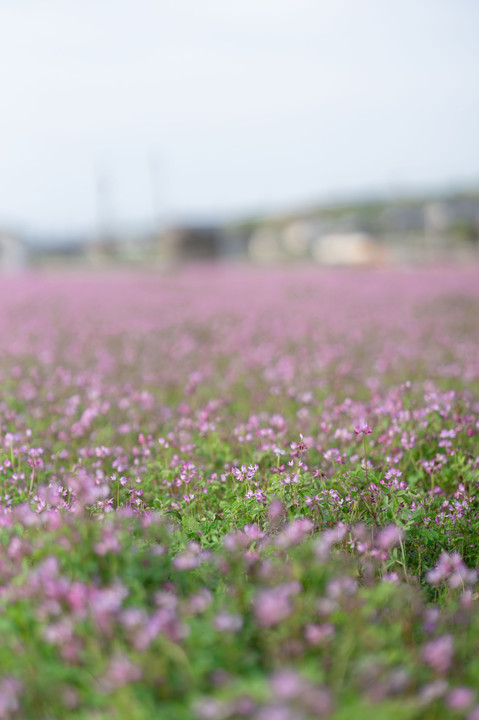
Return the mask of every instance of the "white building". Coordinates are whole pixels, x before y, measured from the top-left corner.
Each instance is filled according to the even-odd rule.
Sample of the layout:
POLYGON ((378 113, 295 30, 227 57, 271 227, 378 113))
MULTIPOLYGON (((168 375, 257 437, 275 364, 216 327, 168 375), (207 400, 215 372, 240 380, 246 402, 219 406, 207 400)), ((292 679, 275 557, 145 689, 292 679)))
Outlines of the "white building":
POLYGON ((19 272, 26 268, 28 256, 27 249, 23 241, 9 233, 0 230, 0 273, 6 274, 19 272))
POLYGON ((351 232, 347 233, 329 234, 321 236, 314 241, 312 248, 312 254, 314 259, 321 264, 338 266, 361 265, 367 265, 372 264, 378 261, 378 250, 375 244, 368 234, 356 232, 351 232))

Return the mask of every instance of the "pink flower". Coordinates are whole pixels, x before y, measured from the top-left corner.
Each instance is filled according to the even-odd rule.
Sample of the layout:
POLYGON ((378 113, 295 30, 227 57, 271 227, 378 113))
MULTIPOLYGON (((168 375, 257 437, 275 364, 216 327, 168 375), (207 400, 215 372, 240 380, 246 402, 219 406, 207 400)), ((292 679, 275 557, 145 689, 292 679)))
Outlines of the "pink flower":
POLYGON ((449 554, 445 552, 442 552, 435 568, 429 571, 426 575, 426 580, 432 585, 437 586, 444 582, 454 589, 459 587, 470 586, 474 585, 477 580, 477 573, 473 570, 469 570, 458 553, 449 554))
POLYGON ((475 697, 474 691, 466 687, 459 687, 451 689, 446 699, 446 702, 449 708, 453 710, 467 710, 471 706, 474 701, 475 697))
POLYGON ((240 630, 243 624, 243 620, 240 614, 234 614, 223 611, 217 614, 214 620, 214 626, 217 631, 222 632, 236 632, 240 630))
POLYGON ((112 657, 104 674, 99 680, 99 684, 103 691, 108 693, 129 683, 140 680, 142 674, 140 668, 133 663, 124 654, 118 654, 112 657))
POLYGON ((382 550, 387 551, 400 544, 404 538, 404 533, 402 529, 394 525, 388 525, 381 530, 378 536, 377 541, 378 547, 382 550))
POLYGON ((357 435, 368 435, 372 433, 372 428, 366 423, 365 422, 358 424, 354 429, 354 433, 357 435))
POLYGON ((21 682, 11 676, 5 676, 0 679, 0 718, 7 718, 11 717, 11 713, 16 713, 20 707, 20 698, 23 687, 21 682))
POLYGON ((305 637, 308 643, 313 646, 320 645, 333 637, 335 633, 335 627, 330 623, 325 623, 321 624, 310 624, 306 626, 304 631, 305 637))
POLYGON ((445 635, 431 641, 424 646, 422 654, 423 660, 434 670, 440 674, 445 674, 450 667, 454 652, 454 647, 453 640, 451 635, 445 635))
POLYGON ((479 705, 477 705, 467 716, 467 720, 479 720, 479 705))
POLYGON ((257 623, 262 627, 273 627, 289 617, 293 610, 292 597, 298 593, 300 589, 299 583, 295 582, 290 582, 277 587, 260 591, 255 597, 253 603, 253 610, 257 623))

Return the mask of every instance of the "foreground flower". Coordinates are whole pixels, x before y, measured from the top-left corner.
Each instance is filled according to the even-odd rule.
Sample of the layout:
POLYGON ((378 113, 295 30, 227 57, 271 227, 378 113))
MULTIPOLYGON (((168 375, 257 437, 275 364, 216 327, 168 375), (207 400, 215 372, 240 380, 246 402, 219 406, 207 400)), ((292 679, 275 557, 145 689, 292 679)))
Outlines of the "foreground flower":
POLYGON ((253 601, 253 610, 255 618, 259 626, 264 627, 273 627, 289 617, 293 610, 293 597, 299 593, 301 588, 298 582, 289 582, 270 589, 266 589, 257 594, 253 601))

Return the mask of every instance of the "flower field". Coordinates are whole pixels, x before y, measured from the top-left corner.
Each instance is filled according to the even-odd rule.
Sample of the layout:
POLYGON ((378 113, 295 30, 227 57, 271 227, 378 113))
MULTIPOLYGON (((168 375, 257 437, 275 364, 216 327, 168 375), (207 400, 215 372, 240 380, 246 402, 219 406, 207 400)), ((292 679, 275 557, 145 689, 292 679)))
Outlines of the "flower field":
POLYGON ((473 269, 376 270, 262 269, 216 266, 176 273, 2 278, 0 289, 0 719, 17 720, 239 720, 479 719, 479 304, 479 279, 473 269))

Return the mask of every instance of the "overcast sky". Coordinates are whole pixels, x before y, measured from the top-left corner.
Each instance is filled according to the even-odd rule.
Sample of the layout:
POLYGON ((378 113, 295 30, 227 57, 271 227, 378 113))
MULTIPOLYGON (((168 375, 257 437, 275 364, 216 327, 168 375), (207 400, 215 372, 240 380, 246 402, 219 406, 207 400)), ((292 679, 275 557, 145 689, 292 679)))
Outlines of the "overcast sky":
POLYGON ((77 232, 103 224, 150 223, 155 218, 233 215, 304 204, 314 200, 376 191, 479 182, 479 1, 467 0, 0 0, 0 225, 40 232, 77 232))

